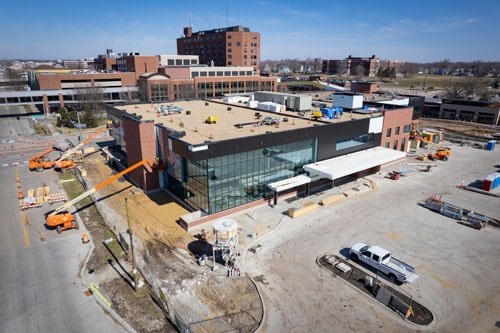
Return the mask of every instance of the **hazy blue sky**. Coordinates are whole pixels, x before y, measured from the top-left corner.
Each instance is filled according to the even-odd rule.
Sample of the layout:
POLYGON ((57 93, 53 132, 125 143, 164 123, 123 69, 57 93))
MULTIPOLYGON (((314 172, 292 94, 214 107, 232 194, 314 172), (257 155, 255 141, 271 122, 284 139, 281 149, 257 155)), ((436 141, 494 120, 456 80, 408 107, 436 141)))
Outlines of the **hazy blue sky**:
POLYGON ((91 57, 104 52, 106 48, 112 48, 116 52, 140 52, 144 54, 176 54, 176 39, 182 34, 182 28, 191 22, 194 31, 212 29, 226 26, 226 5, 228 9, 228 25, 242 25, 261 33, 261 59, 306 58, 340 59, 349 56, 368 56, 375 54, 381 58, 414 61, 437 61, 447 58, 453 61, 488 60, 500 60, 500 0, 447 0, 351 1, 347 0, 303 1, 249 1, 246 5, 234 0, 212 1, 183 1, 152 0, 132 1, 102 1, 88 0, 84 1, 34 0, 12 1, 2 1, 0 16, 0 59, 19 58, 62 59, 91 57))

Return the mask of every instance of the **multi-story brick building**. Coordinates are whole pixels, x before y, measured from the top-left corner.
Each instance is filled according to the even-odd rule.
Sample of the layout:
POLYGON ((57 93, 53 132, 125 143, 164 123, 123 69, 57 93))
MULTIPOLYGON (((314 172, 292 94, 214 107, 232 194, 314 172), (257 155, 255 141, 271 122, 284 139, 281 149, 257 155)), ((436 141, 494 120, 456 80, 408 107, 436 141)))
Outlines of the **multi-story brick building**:
POLYGON ((257 73, 260 57, 260 33, 256 32, 252 32, 249 28, 240 26, 233 26, 231 27, 201 31, 193 33, 192 27, 185 27, 183 37, 177 39, 177 53, 180 55, 198 55, 201 64, 220 66, 252 66, 257 73))
POLYGON ((117 67, 118 71, 123 72, 134 72, 136 79, 137 81, 141 75, 145 73, 152 72, 156 72, 159 66, 159 56, 145 55, 140 55, 139 53, 131 54, 122 56, 117 59, 117 67))
POLYGON ((409 148, 409 141, 411 125, 413 113, 413 107, 406 107, 402 108, 395 105, 393 109, 389 109, 384 106, 384 118, 382 130, 381 143, 380 145, 386 148, 390 148, 407 152, 409 148))
POLYGON ((360 75, 372 77, 376 75, 377 72, 380 67, 380 62, 379 58, 374 55, 370 57, 352 57, 350 54, 347 58, 340 60, 323 60, 322 72, 328 74, 351 75, 360 75))

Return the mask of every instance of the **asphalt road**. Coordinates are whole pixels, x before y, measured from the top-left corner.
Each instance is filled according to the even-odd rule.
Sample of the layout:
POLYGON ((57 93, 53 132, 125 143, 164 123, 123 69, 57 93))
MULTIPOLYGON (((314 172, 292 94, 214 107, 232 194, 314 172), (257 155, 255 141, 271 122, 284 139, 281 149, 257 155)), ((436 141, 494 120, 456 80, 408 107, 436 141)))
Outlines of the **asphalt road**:
MULTIPOLYGON (((90 244, 82 244, 81 237, 82 230, 70 230, 59 235, 53 230, 46 230, 43 224, 45 211, 51 207, 34 208, 24 211, 31 225, 24 227, 17 197, 16 178, 16 167, 2 159, 9 158, 0 155, 0 281, 0 293, 2 297, 0 304, 0 332, 124 332, 123 327, 112 319, 95 301, 92 296, 87 296, 83 293, 88 288, 78 276, 82 264, 90 250, 90 244), (39 232, 45 233, 46 241, 41 241, 39 232)), ((57 175, 51 170, 42 173, 30 172, 26 166, 18 166, 18 172, 23 190, 44 186, 50 186, 52 192, 60 192, 62 188, 57 180, 57 175)), ((4 129, 9 120, 14 132, 22 130, 26 125, 24 120, 2 118, 0 122, 0 129, 4 129)), ((29 134, 24 130, 23 134, 29 134)))

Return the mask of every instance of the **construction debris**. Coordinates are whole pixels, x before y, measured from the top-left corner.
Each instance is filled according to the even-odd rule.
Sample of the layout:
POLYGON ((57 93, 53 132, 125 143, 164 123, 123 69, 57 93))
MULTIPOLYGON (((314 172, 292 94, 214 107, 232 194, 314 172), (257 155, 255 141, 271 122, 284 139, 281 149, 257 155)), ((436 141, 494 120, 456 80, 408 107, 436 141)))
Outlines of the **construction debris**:
POLYGON ((485 227, 489 222, 490 218, 484 215, 476 213, 471 210, 468 210, 454 205, 441 200, 441 196, 440 198, 435 195, 426 200, 424 203, 425 207, 437 212, 448 217, 455 219, 458 223, 466 225, 476 229, 481 229, 485 227))

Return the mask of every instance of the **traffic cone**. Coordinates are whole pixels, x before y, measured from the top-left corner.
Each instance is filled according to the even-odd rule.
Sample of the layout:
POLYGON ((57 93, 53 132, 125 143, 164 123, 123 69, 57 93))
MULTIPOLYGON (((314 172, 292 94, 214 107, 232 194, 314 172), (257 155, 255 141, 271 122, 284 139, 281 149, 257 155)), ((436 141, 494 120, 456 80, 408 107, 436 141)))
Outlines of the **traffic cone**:
POLYGON ((41 241, 45 241, 45 237, 43 233, 41 231, 40 234, 40 239, 41 241))

